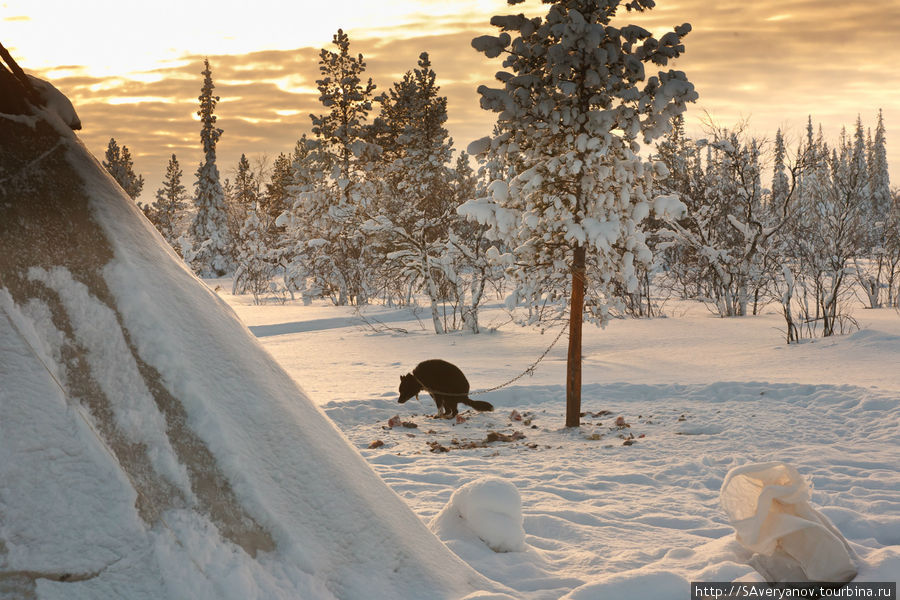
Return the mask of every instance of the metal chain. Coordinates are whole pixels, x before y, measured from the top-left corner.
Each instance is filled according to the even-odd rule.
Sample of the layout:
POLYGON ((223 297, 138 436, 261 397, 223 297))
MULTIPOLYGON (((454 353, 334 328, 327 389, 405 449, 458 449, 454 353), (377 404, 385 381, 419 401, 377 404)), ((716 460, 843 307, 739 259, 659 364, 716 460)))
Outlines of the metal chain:
MULTIPOLYGON (((567 322, 560 330, 555 339, 531 365, 522 372, 513 378, 499 385, 489 388, 481 389, 464 393, 448 393, 430 389, 423 385, 423 389, 430 393, 439 394, 443 396, 458 397, 466 397, 478 395, 495 391, 508 386, 517 381, 526 375, 532 375, 538 365, 556 345, 559 340, 566 331, 568 324, 567 322)), ((416 380, 422 385, 420 381, 416 380)))

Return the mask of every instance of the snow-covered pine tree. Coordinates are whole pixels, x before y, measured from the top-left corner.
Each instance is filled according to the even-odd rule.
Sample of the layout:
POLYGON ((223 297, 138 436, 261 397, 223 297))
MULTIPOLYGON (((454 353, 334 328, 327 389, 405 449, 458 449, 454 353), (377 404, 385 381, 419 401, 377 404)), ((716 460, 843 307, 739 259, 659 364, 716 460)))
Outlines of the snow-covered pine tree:
MULTIPOLYGON (((326 176, 324 165, 319 164, 318 142, 309 138, 304 134, 297 142, 291 156, 292 182, 287 189, 290 207, 276 218, 277 235, 275 244, 272 250, 273 260, 282 266, 284 285, 293 297, 295 292, 301 292, 306 303, 313 298, 331 292, 324 284, 324 275, 330 271, 330 265, 317 266, 315 261, 323 256, 318 251, 318 243, 309 244, 318 238, 307 208, 311 205, 317 207, 318 191, 324 188, 326 176), (316 278, 317 271, 323 275, 316 278)), ((324 220, 320 212, 319 224, 324 220)))
POLYGON ((789 338, 798 339, 821 335, 822 308, 821 301, 826 284, 827 258, 823 255, 824 245, 822 216, 828 213, 826 200, 831 184, 830 150, 824 140, 821 125, 816 133, 810 116, 808 120, 806 137, 798 161, 803 167, 797 182, 798 197, 793 217, 782 237, 783 270, 781 302, 784 308, 786 302, 794 303, 789 307, 793 314, 785 314, 789 338), (790 299, 784 296, 789 293, 790 299))
POLYGON ((886 134, 882 111, 879 110, 875 134, 869 160, 870 176, 870 191, 875 211, 883 221, 881 247, 876 258, 884 274, 881 278, 886 295, 885 301, 887 306, 900 307, 900 243, 900 192, 891 191, 888 169, 886 146, 886 134))
POLYGON ((265 214, 269 227, 268 236, 275 237, 277 232, 276 220, 279 216, 290 208, 291 204, 290 188, 294 185, 295 177, 291 156, 281 153, 274 160, 270 181, 265 184, 265 194, 260 198, 262 210, 265 214))
POLYGON ((294 296, 294 289, 287 285, 287 270, 289 263, 289 249, 295 241, 288 241, 286 237, 286 228, 284 224, 279 225, 277 221, 282 214, 288 212, 293 203, 291 192, 296 180, 292 156, 281 152, 273 163, 271 177, 265 185, 265 192, 259 195, 259 204, 258 217, 265 227, 265 242, 268 260, 273 269, 273 275, 280 270, 284 285, 281 292, 290 293, 292 300, 294 296))
POLYGON ((777 248, 775 253, 782 269, 774 279, 774 297, 781 304, 786 326, 786 342, 791 343, 806 337, 814 337, 822 332, 818 328, 822 312, 820 303, 825 259, 821 254, 821 216, 823 212, 823 201, 831 182, 828 145, 824 142, 821 125, 816 135, 810 115, 807 123, 805 140, 798 146, 793 164, 785 169, 782 165, 788 160, 783 135, 776 136, 775 161, 773 176, 772 203, 782 197, 783 183, 782 175, 786 170, 791 175, 789 183, 794 192, 788 192, 790 217, 776 239, 777 248))
POLYGON ((261 188, 257 174, 250 168, 250 161, 242 153, 234 172, 234 182, 231 186, 231 192, 225 196, 228 215, 228 226, 231 231, 232 253, 235 269, 232 293, 241 294, 248 292, 253 294, 254 301, 259 302, 258 296, 268 284, 268 277, 265 282, 261 281, 267 270, 262 268, 262 264, 268 261, 267 234, 267 215, 261 211, 259 204, 261 188))
MULTIPOLYGON (((676 115, 672 121, 672 128, 656 146, 656 158, 666 165, 668 173, 657 181, 658 188, 675 196, 686 205, 687 213, 692 213, 694 208, 701 205, 706 195, 706 177, 702 164, 703 146, 685 135, 683 115, 676 115)), ((707 284, 709 280, 708 267, 702 267, 702 258, 693 245, 680 243, 678 239, 672 240, 672 232, 661 226, 655 234, 659 239, 659 253, 666 266, 667 274, 663 283, 681 299, 711 298, 707 284)), ((686 214, 681 216, 686 220, 686 214)))
POLYGON ((132 199, 136 199, 143 190, 144 182, 143 176, 135 173, 133 169, 133 162, 128 146, 122 145, 122 163, 125 167, 128 177, 128 187, 124 189, 132 199))
POLYGON ((115 138, 110 137, 104 157, 104 160, 100 162, 106 170, 120 186, 124 188, 123 183, 126 179, 121 169, 121 150, 115 138))
POLYGON ((861 118, 858 116, 850 151, 851 159, 850 167, 845 167, 843 152, 841 158, 840 169, 836 171, 835 184, 843 191, 836 190, 838 195, 848 194, 854 204, 854 212, 859 213, 859 239, 856 254, 851 258, 858 282, 863 289, 871 308, 879 308, 881 304, 882 263, 879 259, 883 251, 884 227, 886 223, 887 209, 884 205, 883 190, 879 190, 878 199, 876 199, 870 179, 876 172, 869 163, 869 159, 877 159, 871 134, 866 138, 861 118))
POLYGON ((874 138, 868 152, 869 182, 869 190, 871 197, 873 217, 879 221, 885 221, 890 213, 892 204, 892 199, 886 149, 886 131, 884 123, 882 110, 879 109, 874 138))
POLYGON ((385 159, 377 170, 379 188, 376 201, 369 213, 372 218, 365 224, 365 229, 379 240, 378 247, 384 258, 399 274, 404 285, 417 292, 423 292, 429 297, 432 322, 436 334, 444 333, 448 327, 442 321, 438 306, 446 295, 441 282, 446 280, 449 264, 445 259, 450 221, 455 217, 456 199, 453 190, 450 163, 453 142, 444 126, 447 119, 446 97, 440 96, 435 74, 427 52, 419 55, 417 68, 409 72, 380 98, 382 110, 373 128, 386 136, 382 146, 385 159))
POLYGON ((784 204, 790 190, 790 181, 787 174, 786 162, 786 150, 784 138, 781 128, 779 128, 776 133, 774 150, 773 171, 771 195, 771 201, 779 206, 784 204))
POLYGON ((259 203, 254 203, 247 211, 243 224, 239 232, 236 250, 235 269, 232 293, 237 294, 252 293, 255 304, 259 304, 261 295, 270 289, 270 283, 274 273, 274 267, 270 260, 269 253, 266 242, 266 224, 258 217, 261 210, 259 203))
POLYGON ((223 276, 231 267, 230 253, 232 244, 226 211, 225 198, 216 161, 216 145, 223 131, 216 126, 217 117, 213 114, 220 97, 213 95, 214 86, 209 62, 206 58, 202 73, 204 79, 199 98, 200 107, 197 113, 201 122, 201 130, 200 134, 204 155, 196 174, 194 202, 196 211, 188 233, 191 245, 189 251, 185 257, 195 271, 203 275, 223 276))
POLYGON ((791 171, 792 181, 788 178, 787 151, 783 133, 780 127, 776 133, 775 140, 771 194, 769 200, 769 205, 786 206, 793 188, 797 198, 790 212, 790 218, 784 225, 776 240, 771 256, 772 263, 781 264, 781 273, 773 268, 772 281, 774 297, 780 301, 785 322, 786 340, 788 344, 798 341, 800 337, 800 324, 796 321, 794 308, 797 288, 793 269, 797 266, 795 258, 792 254, 792 237, 796 230, 795 224, 801 213, 800 198, 802 193, 798 184, 802 181, 802 154, 799 150, 796 165, 800 168, 791 171))
POLYGON ((173 153, 167 165, 166 172, 162 185, 157 191, 155 203, 147 208, 145 212, 169 244, 180 254, 181 250, 178 240, 182 233, 181 219, 187 207, 187 199, 186 188, 181 182, 183 172, 175 154, 173 153))
POLYGON ((105 155, 105 160, 101 163, 109 173, 129 196, 133 201, 137 199, 142 191, 144 183, 144 177, 135 173, 133 167, 133 160, 127 146, 120 147, 114 138, 110 138, 105 155))
POLYGON ((849 176, 853 183, 853 194, 862 205, 862 210, 869 214, 872 203, 870 197, 871 186, 869 182, 868 149, 862 118, 858 115, 852 143, 852 163, 849 176))
POLYGON ((259 199, 260 186, 255 173, 251 170, 250 162, 243 152, 234 170, 234 181, 230 183, 230 190, 225 195, 226 201, 225 205, 228 219, 228 225, 232 242, 232 258, 236 261, 240 252, 241 240, 241 231, 249 214, 254 208, 259 199))
POLYGON ((366 83, 362 79, 366 65, 361 54, 354 56, 349 52, 350 38, 340 28, 332 40, 338 52, 322 49, 319 62, 321 78, 317 80, 321 103, 327 112, 320 115, 311 115, 314 143, 301 169, 311 175, 293 210, 304 221, 309 232, 304 252, 308 274, 313 277, 322 293, 330 295, 337 304, 366 304, 371 290, 369 280, 373 266, 366 239, 360 228, 363 213, 368 207, 372 193, 366 174, 371 164, 371 154, 377 153, 377 147, 368 142, 366 120, 371 109, 375 86, 370 78, 366 83))
POLYGON ((255 207, 257 200, 258 185, 255 173, 251 169, 250 163, 245 154, 242 154, 234 172, 233 193, 231 200, 239 209, 239 211, 245 214, 255 207))
MULTIPOLYGON (((475 333, 480 333, 479 317, 478 312, 488 285, 497 286, 503 275, 502 269, 489 258, 489 250, 495 246, 486 236, 488 227, 482 223, 457 217, 451 220, 445 262, 445 270, 454 286, 456 305, 460 308, 463 328, 475 333), (467 285, 469 289, 467 294, 465 289, 467 285)), ((479 177, 472 168, 469 155, 465 152, 460 152, 457 158, 452 180, 457 206, 484 195, 478 190, 485 178, 479 177)))
MULTIPOLYGON (((621 7, 642 12, 655 6, 653 0, 544 0, 550 7, 545 17, 495 16, 490 21, 501 33, 474 38, 472 45, 491 59, 505 53, 499 88, 479 87, 482 107, 497 112, 502 133, 488 144, 515 164, 516 176, 491 183, 492 196, 464 204, 459 211, 491 226, 491 234, 508 242, 512 251, 503 257, 517 285, 515 297, 520 304, 558 306, 557 318, 569 312, 569 352, 567 364, 567 427, 580 423, 581 333, 584 318, 602 324, 608 322, 613 280, 618 279, 627 291, 637 286, 634 261, 648 263, 652 258, 639 225, 654 207, 661 211, 677 203, 653 199, 654 166, 638 158, 639 140, 648 144, 668 130, 671 118, 685 110, 685 103, 698 98, 683 72, 671 70, 647 77, 645 63, 663 66, 683 52, 682 38, 691 30, 687 23, 657 39, 639 25, 613 26, 612 21, 621 7)), ((470 145, 470 151, 485 150, 486 141, 470 145)))
MULTIPOLYGON (((847 277, 852 260, 859 255, 866 245, 866 216, 869 202, 868 193, 868 172, 866 163, 865 138, 860 121, 851 141, 843 129, 837 149, 832 149, 828 162, 829 172, 824 193, 815 206, 817 222, 816 228, 810 232, 813 240, 814 255, 811 259, 811 265, 819 279, 816 283, 818 311, 822 324, 822 336, 826 337, 843 332, 854 323, 843 307, 848 290, 847 277)), ((821 154, 827 157, 827 147, 821 154)))
POLYGON ((895 277, 891 252, 893 246, 891 238, 898 235, 892 216, 892 199, 887 161, 885 129, 882 112, 879 110, 874 139, 869 131, 866 143, 867 173, 869 204, 867 209, 868 235, 863 255, 853 261, 859 283, 866 293, 870 308, 880 308, 885 301, 891 302, 890 283, 895 277))
POLYGON ((887 305, 900 309, 900 191, 895 189, 892 193, 892 206, 887 221, 885 245, 885 251, 887 270, 886 286, 887 290, 887 305))

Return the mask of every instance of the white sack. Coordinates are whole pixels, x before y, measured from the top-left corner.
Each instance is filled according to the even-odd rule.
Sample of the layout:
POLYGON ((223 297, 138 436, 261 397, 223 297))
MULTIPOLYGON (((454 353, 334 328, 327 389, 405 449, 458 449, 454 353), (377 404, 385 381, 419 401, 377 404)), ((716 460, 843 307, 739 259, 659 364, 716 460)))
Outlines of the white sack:
POLYGON ((720 492, 720 502, 736 532, 737 541, 756 554, 750 563, 770 582, 801 581, 847 582, 857 574, 849 546, 844 538, 828 519, 810 505, 809 484, 793 466, 779 462, 746 465, 734 468, 726 476, 720 492))

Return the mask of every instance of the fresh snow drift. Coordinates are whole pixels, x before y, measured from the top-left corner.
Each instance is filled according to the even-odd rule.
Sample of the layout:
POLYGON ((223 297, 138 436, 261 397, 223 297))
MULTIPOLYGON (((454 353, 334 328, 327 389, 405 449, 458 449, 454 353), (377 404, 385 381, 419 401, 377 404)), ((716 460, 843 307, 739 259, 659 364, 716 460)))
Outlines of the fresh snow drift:
POLYGON ((448 550, 370 468, 334 426, 260 346, 233 312, 185 268, 139 211, 54 112, 35 108, 32 115, 0 115, 0 412, 0 598, 266 598, 457 598, 483 590, 498 592, 504 588, 480 576, 448 550))
MULTIPOLYGON (((482 477, 499 477, 517 487, 521 502, 526 546, 523 552, 494 552, 456 517, 459 527, 433 529, 456 554, 490 579, 506 585, 517 600, 648 598, 682 600, 690 595, 690 581, 763 581, 719 501, 723 481, 734 467, 777 461, 794 466, 809 483, 809 504, 824 515, 849 543, 858 572, 855 582, 896 581, 900 568, 900 372, 891 367, 900 362, 900 316, 892 309, 858 311, 861 332, 786 346, 779 328, 784 321, 777 304, 755 317, 724 319, 713 317, 701 303, 672 301, 666 305, 668 318, 616 320, 609 328, 585 328, 584 416, 581 428, 564 428, 566 347, 555 347, 532 375, 505 388, 479 397, 496 405, 493 413, 464 413, 465 423, 425 417, 435 411, 429 398, 397 406, 396 378, 423 357, 439 356, 463 368, 474 389, 486 388, 514 377, 546 349, 554 332, 515 326, 491 329, 509 318, 498 297, 484 305, 482 334, 432 335, 413 309, 336 307, 326 301, 253 304, 253 298, 220 292, 272 354, 321 406, 382 477, 427 522, 432 523, 458 489, 482 477), (398 412, 401 420, 419 427, 385 427, 398 412), (513 440, 487 442, 494 431, 513 440), (366 322, 391 324, 376 330, 366 322)), ((210 280, 210 288, 231 289, 227 280, 210 280)))
POLYGON ((446 506, 433 520, 431 526, 442 539, 454 536, 454 532, 462 528, 475 535, 495 552, 520 552, 526 549, 520 494, 513 484, 500 478, 486 477, 468 483, 455 491, 446 506))

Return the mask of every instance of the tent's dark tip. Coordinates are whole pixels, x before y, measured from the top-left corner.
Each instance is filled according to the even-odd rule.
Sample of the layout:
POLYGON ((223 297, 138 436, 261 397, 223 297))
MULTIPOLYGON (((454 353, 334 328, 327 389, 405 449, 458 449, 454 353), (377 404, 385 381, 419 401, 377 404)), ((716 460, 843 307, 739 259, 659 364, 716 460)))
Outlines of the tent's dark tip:
MULTIPOLYGON (((33 85, 32 81, 19 66, 7 49, 0 42, 0 113, 19 115, 28 115, 33 114, 34 108, 46 106, 47 102, 45 96, 33 85)), ((82 127, 76 115, 69 124, 71 128, 77 130, 82 127)))
POLYGON ((0 43, 0 87, 0 111, 10 114, 31 114, 30 106, 41 106, 42 102, 25 74, 4 46, 0 43))

